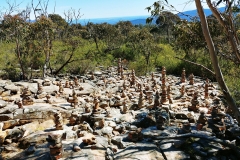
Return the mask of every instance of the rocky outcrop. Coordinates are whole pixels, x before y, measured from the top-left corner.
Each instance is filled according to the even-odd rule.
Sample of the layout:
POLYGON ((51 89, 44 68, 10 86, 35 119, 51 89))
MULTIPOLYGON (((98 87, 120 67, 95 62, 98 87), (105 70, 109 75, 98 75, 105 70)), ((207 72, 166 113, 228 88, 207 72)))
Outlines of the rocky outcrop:
POLYGON ((167 69, 163 67, 161 73, 152 73, 150 77, 144 76, 138 77, 133 70, 124 70, 119 59, 117 67, 110 67, 106 70, 97 67, 98 71, 82 76, 67 76, 59 78, 35 79, 28 82, 22 82, 0 81, 0 91, 2 99, 0 103, 0 143, 5 149, 2 153, 3 158, 15 153, 14 159, 28 158, 32 156, 37 158, 42 154, 44 158, 63 159, 78 157, 89 159, 100 157, 104 159, 159 159, 210 159, 214 157, 221 159, 231 159, 238 157, 240 143, 239 138, 240 134, 239 127, 231 113, 226 113, 227 106, 221 101, 223 97, 217 86, 208 80, 204 80, 191 74, 188 79, 187 68, 182 70, 180 77, 167 75, 167 69))

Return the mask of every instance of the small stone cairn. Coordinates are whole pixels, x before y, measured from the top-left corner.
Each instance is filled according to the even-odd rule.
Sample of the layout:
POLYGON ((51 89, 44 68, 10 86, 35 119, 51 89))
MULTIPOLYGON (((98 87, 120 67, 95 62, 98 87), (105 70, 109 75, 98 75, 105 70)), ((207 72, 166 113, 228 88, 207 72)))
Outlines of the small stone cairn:
POLYGON ((70 85, 69 80, 66 80, 65 83, 64 88, 70 88, 70 85))
POLYGON ((55 120, 54 118, 55 128, 57 130, 62 130, 63 128, 63 120, 62 116, 60 112, 58 112, 54 114, 54 116, 55 120))
POLYGON ((33 105, 33 103, 34 103, 32 98, 31 97, 31 91, 27 88, 29 87, 25 87, 23 90, 21 95, 22 99, 22 104, 25 105, 33 105))
POLYGON ((62 94, 63 94, 64 90, 63 85, 62 87, 62 82, 60 81, 58 85, 59 85, 59 93, 62 94))
POLYGON ((181 76, 181 83, 185 83, 186 81, 186 77, 185 68, 183 68, 181 76))
POLYGON ((75 76, 74 79, 74 85, 75 87, 79 87, 80 86, 78 78, 75 76))
POLYGON ((69 124, 72 126, 80 124, 80 117, 78 113, 74 112, 72 112, 70 117, 69 120, 69 124))
POLYGON ((51 139, 52 142, 53 140, 53 144, 49 146, 50 151, 50 155, 51 159, 55 160, 60 159, 61 159, 63 155, 62 138, 60 135, 57 135, 54 137, 49 138, 51 139))
POLYGON ((198 112, 199 104, 198 97, 198 93, 199 95, 198 91, 195 91, 193 97, 191 101, 191 106, 189 106, 188 110, 189 108, 189 112, 190 111, 198 112))
POLYGON ((78 106, 78 98, 76 93, 74 89, 72 91, 72 98, 69 97, 67 100, 67 102, 71 103, 71 106, 75 108, 79 107, 78 106))
POLYGON ((194 76, 192 72, 189 76, 189 85, 193 85, 194 83, 194 76))

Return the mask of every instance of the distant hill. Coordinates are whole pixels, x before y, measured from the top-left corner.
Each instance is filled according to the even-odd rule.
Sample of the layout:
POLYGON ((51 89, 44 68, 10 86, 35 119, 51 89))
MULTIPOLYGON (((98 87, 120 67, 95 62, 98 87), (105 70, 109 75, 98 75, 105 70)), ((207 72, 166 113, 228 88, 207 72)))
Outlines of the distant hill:
MULTIPOLYGON (((195 17, 198 16, 197 10, 188 10, 190 11, 186 11, 178 14, 178 15, 181 19, 185 19, 190 21, 191 19, 191 17, 195 17)), ((204 12, 206 16, 208 16, 212 14, 211 10, 209 9, 204 9, 204 12)), ((222 8, 217 8, 221 11, 219 12, 224 12, 225 11, 225 7, 220 7, 222 8)))
POLYGON ((115 24, 119 22, 120 21, 129 21, 133 23, 131 24, 147 24, 145 23, 147 16, 148 18, 147 14, 146 16, 133 16, 123 17, 119 17, 103 18, 87 19, 79 19, 81 20, 77 21, 83 25, 85 25, 89 22, 96 23, 96 24, 103 23, 115 24))
MULTIPOLYGON (((129 21, 134 25, 144 25, 146 24, 146 20, 149 16, 147 15, 143 15, 145 16, 136 16, 120 17, 104 18, 86 19, 79 19, 81 20, 77 21, 83 25, 85 25, 89 22, 96 23, 94 24, 106 23, 104 22, 111 24, 115 24, 119 22, 120 21, 129 21)), ((185 19, 190 21, 192 16, 193 17, 194 17, 198 15, 197 12, 197 10, 190 10, 178 14, 178 15, 181 19, 185 19)), ((204 9, 204 11, 207 17, 208 16, 212 14, 212 13, 210 9, 204 9)), ((226 9, 223 7, 218 9, 221 11, 222 12, 226 9)))

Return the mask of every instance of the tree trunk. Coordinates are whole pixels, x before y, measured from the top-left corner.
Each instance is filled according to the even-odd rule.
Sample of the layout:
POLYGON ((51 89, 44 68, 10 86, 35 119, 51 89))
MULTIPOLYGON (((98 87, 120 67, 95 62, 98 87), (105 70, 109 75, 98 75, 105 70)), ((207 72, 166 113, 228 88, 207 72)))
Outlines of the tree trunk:
POLYGON ((21 77, 22 75, 22 79, 20 80, 25 80, 26 79, 26 75, 25 71, 21 57, 21 55, 20 51, 21 53, 20 48, 19 41, 17 38, 16 43, 16 48, 17 46, 16 50, 17 54, 16 52, 17 55, 21 70, 22 74, 21 77))
POLYGON ((213 66, 216 78, 217 81, 222 90, 227 102, 229 106, 232 110, 237 121, 240 123, 240 113, 236 104, 233 98, 230 93, 228 88, 224 80, 224 78, 222 74, 221 69, 219 65, 217 57, 217 53, 211 36, 209 31, 207 22, 200 0, 195 0, 196 7, 200 18, 202 29, 207 45, 209 50, 210 56, 211 61, 213 66))
POLYGON ((167 32, 168 42, 170 45, 170 35, 169 26, 167 26, 167 32))
POLYGON ((71 54, 68 59, 58 70, 54 72, 54 75, 56 75, 59 74, 60 71, 67 65, 75 60, 72 60, 72 58, 74 54, 75 49, 72 50, 71 54), (72 61, 71 60, 72 60, 72 61))
MULTIPOLYGON (((238 38, 236 34, 236 31, 233 24, 233 19, 231 13, 231 8, 227 17, 228 18, 224 18, 219 12, 212 4, 210 0, 206 0, 207 3, 210 9, 215 17, 218 21, 220 25, 224 28, 224 32, 228 35, 228 40, 236 57, 236 60, 239 64, 240 62, 240 51, 238 47, 239 47, 239 42, 238 38)), ((229 1, 227 1, 227 2, 229 6, 229 1)))

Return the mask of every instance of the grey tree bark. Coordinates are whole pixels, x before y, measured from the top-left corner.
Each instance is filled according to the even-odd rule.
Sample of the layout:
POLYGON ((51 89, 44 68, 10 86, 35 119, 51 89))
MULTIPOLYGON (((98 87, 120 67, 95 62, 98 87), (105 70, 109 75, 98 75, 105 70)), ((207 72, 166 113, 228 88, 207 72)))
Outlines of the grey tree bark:
MULTIPOLYGON (((216 78, 217 81, 222 90, 227 102, 229 106, 232 110, 235 117, 238 122, 239 124, 240 122, 240 112, 233 98, 230 93, 228 88, 224 80, 224 78, 222 74, 221 69, 218 62, 217 53, 211 36, 209 30, 208 25, 204 11, 200 0, 195 0, 196 7, 200 18, 203 34, 205 38, 209 50, 210 56, 210 57, 214 70, 216 78)), ((233 49, 234 51, 234 48, 233 49)))

